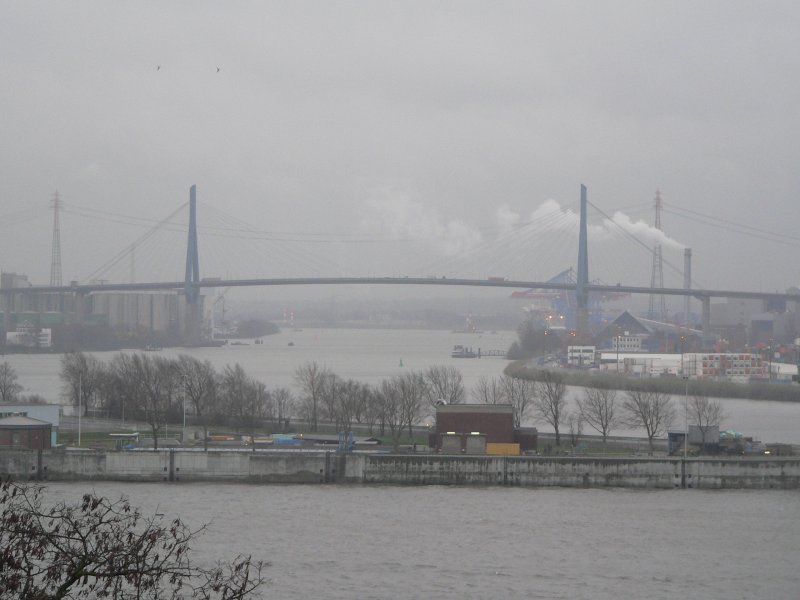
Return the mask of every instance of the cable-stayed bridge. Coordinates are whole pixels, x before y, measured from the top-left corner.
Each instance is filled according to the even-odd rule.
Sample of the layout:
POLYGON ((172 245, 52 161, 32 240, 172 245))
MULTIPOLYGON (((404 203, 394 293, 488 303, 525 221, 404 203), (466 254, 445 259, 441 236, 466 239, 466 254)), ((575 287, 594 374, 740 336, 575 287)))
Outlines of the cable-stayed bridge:
MULTIPOLYGON (((668 268, 683 278, 683 284, 656 288, 651 285, 607 284, 589 277, 589 244, 588 201, 586 188, 581 186, 580 212, 543 209, 527 223, 515 223, 489 242, 449 224, 427 224, 427 232, 454 246, 437 263, 423 247, 425 276, 391 274, 369 275, 328 274, 342 272, 344 249, 355 248, 364 255, 363 247, 385 249, 387 244, 420 243, 411 226, 394 232, 387 240, 381 230, 374 237, 361 234, 342 237, 264 232, 248 224, 219 218, 215 224, 198 227, 197 204, 193 185, 189 201, 158 222, 142 217, 124 217, 130 221, 150 226, 146 232, 109 259, 84 280, 63 285, 51 275, 51 286, 11 287, 0 288, 5 311, 13 310, 15 297, 37 294, 72 295, 78 322, 86 299, 92 293, 105 291, 183 290, 196 336, 199 313, 195 307, 200 290, 207 288, 314 285, 388 285, 492 287, 567 291, 574 292, 577 299, 577 329, 582 332, 587 330, 588 299, 591 294, 650 294, 698 298, 702 304, 703 332, 709 331, 711 298, 731 298, 800 301, 799 294, 703 288, 692 281, 686 272, 666 261, 668 268), (217 258, 235 253, 232 240, 269 241, 270 250, 235 259, 241 264, 283 265, 282 269, 298 273, 317 271, 310 276, 228 276, 203 279, 200 272, 201 256, 217 258), (179 263, 185 267, 184 276, 137 282, 137 265, 179 263), (577 277, 574 283, 514 276, 521 271, 555 270, 554 265, 572 264, 577 257, 577 277), (551 240, 537 251, 535 265, 530 260, 530 241, 554 232, 562 246, 551 240), (173 243, 173 251, 148 250, 147 242, 165 233, 173 243), (128 275, 105 279, 114 269, 129 267, 128 275), (180 253, 174 250, 175 238, 186 240, 180 253), (308 248, 316 245, 326 250, 316 256, 308 248), (187 205, 189 209, 188 227, 181 216, 187 205), (469 242, 468 246, 454 244, 460 238, 469 242), (214 248, 214 240, 222 240, 221 247, 214 248)), ((653 246, 637 238, 620 226, 620 236, 649 256, 653 253, 653 246)), ((120 221, 123 216, 73 207, 72 212, 84 217, 120 221)), ((608 235, 616 220, 595 208, 604 218, 606 229, 592 229, 592 240, 608 235)), ((405 272, 418 273, 423 269, 410 267, 405 272)), ((380 265, 395 263, 381 260, 380 265)))

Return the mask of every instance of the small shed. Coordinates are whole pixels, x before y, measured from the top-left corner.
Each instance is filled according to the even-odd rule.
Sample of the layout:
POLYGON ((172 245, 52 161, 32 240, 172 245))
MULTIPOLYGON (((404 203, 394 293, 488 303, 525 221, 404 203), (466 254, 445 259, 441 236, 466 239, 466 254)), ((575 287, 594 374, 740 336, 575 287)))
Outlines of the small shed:
POLYGON ((51 449, 52 423, 24 416, 15 415, 0 419, 0 447, 19 449, 51 449))
POLYGON ((514 407, 508 404, 443 404, 436 407, 436 422, 435 431, 431 433, 429 443, 432 448, 443 454, 517 454, 535 451, 537 442, 537 430, 533 428, 514 428, 514 407))
POLYGON ((61 406, 56 404, 22 403, 10 403, 8 404, 0 404, 0 419, 12 416, 23 416, 50 423, 52 424, 50 447, 55 447, 57 444, 57 436, 60 424, 61 406))

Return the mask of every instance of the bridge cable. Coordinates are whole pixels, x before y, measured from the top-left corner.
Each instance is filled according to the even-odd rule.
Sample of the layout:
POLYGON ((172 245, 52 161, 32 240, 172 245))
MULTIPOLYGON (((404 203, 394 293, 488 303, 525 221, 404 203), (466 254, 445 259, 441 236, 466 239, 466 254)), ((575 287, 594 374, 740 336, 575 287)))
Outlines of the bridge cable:
POLYGON ((90 281, 103 274, 113 267, 123 259, 128 256, 133 249, 159 231, 161 226, 167 223, 187 206, 189 202, 185 202, 156 225, 149 230, 108 260, 85 278, 86 281, 90 281))

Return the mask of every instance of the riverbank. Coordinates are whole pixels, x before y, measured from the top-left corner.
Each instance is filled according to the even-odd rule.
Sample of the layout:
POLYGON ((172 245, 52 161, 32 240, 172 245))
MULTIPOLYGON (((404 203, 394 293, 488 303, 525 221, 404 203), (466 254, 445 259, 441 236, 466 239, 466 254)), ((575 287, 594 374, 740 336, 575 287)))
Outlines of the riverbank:
MULTIPOLYGON (((663 377, 635 378, 608 372, 566 369, 557 369, 558 374, 563 375, 566 385, 607 389, 639 391, 650 391, 679 396, 683 395, 754 400, 767 400, 785 402, 800 402, 800 384, 754 383, 746 384, 724 381, 714 381, 702 379, 692 379, 686 380, 676 377, 663 377)), ((527 360, 520 360, 508 364, 503 372, 509 376, 535 381, 539 372, 544 369, 534 366, 527 360)))
POLYGON ((796 458, 665 458, 454 456, 424 454, 400 455, 376 453, 343 453, 320 451, 191 451, 187 450, 143 451, 93 451, 71 450, 42 451, 2 450, 0 454, 0 476, 45 481, 147 481, 329 484, 460 485, 542 487, 676 489, 684 487, 702 489, 800 489, 800 459, 796 458))

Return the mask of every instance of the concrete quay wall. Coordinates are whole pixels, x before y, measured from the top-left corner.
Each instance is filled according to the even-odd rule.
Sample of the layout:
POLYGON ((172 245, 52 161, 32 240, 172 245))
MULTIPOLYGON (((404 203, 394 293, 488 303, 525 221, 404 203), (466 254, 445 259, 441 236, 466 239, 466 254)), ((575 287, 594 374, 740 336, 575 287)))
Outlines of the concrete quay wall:
POLYGON ((800 489, 800 458, 691 458, 685 461, 678 458, 544 457, 457 456, 425 454, 407 455, 320 452, 202 452, 173 450, 154 452, 50 451, 2 450, 0 454, 0 476, 34 480, 203 481, 270 483, 347 483, 412 485, 488 485, 534 487, 552 486, 575 487, 619 487, 653 489, 668 489, 686 487, 705 489, 800 489))

